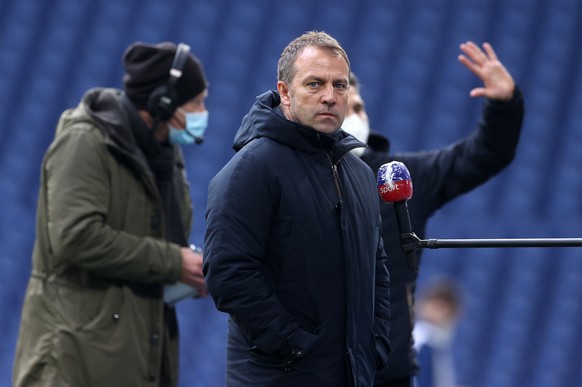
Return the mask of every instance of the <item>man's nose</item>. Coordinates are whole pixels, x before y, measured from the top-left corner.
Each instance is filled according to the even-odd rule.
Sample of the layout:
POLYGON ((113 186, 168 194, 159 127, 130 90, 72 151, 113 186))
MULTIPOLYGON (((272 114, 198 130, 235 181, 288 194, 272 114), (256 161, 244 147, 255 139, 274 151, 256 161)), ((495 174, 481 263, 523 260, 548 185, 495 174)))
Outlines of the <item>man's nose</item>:
POLYGON ((329 105, 330 104, 335 104, 337 99, 335 86, 331 84, 324 86, 322 97, 322 102, 329 105))

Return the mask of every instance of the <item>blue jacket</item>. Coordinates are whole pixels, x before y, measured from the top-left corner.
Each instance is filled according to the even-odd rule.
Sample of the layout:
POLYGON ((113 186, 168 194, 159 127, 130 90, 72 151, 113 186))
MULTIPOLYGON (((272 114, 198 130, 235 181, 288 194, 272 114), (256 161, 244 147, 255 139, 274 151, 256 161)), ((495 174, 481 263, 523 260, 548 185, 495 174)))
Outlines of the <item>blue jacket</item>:
POLYGON ((327 135, 286 120, 278 107, 280 99, 276 92, 270 91, 260 96, 244 119, 235 139, 236 154, 210 182, 208 197, 204 271, 209 291, 218 309, 229 314, 226 385, 231 386, 371 386, 376 368, 384 365, 388 355, 389 281, 382 239, 378 197, 374 174, 367 165, 348 151, 363 144, 339 129, 334 135, 327 135))

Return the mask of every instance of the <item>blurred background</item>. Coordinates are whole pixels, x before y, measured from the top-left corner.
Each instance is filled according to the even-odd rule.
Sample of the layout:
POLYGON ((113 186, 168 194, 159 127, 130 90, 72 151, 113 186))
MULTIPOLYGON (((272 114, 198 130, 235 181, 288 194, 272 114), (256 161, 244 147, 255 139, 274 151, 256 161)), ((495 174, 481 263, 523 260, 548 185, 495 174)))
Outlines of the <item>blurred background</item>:
MULTIPOLYGON (((205 66, 210 85, 208 101, 210 122, 204 144, 185 148, 195 208, 195 223, 191 238, 196 245, 203 242, 207 183, 233 154, 231 146, 235 131, 257 95, 276 86, 276 62, 284 46, 295 37, 311 29, 329 32, 343 45, 361 82, 372 127, 390 137, 394 151, 439 148, 468 134, 474 127, 484 101, 468 97, 470 89, 480 84, 457 60, 461 41, 490 42, 523 91, 527 113, 516 159, 505 171, 483 186, 442 209, 430 222, 428 238, 582 237, 582 49, 582 2, 578 0, 288 0, 0 0, 0 317, 0 386, 9 384, 23 297, 30 270, 39 170, 43 154, 53 137, 55 125, 63 109, 76 105, 87 88, 102 86, 121 87, 121 55, 132 41, 156 42, 166 40, 188 43, 205 66)), ((460 384, 477 387, 547 387, 582 386, 582 256, 580 248, 433 249, 425 253, 419 283, 441 274, 457 280, 465 290, 464 308, 454 345, 460 384)), ((226 316, 216 311, 210 299, 186 301, 178 306, 181 333, 181 387, 218 387, 224 384, 226 316)))

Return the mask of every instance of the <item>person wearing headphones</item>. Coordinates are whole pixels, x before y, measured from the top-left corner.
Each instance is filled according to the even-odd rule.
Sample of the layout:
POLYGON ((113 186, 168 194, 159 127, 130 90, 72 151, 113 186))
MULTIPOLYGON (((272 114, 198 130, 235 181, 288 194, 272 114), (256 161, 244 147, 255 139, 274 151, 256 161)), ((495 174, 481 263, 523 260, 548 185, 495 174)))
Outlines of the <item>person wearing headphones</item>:
POLYGON ((181 282, 194 288, 200 297, 207 295, 202 269, 202 255, 188 247, 192 215, 192 205, 180 146, 202 141, 209 114, 205 106, 207 83, 202 65, 185 44, 135 42, 128 47, 123 55, 124 89, 96 88, 88 90, 76 107, 66 110, 60 117, 54 139, 43 158, 37 211, 36 238, 32 259, 32 271, 24 301, 13 371, 13 386, 125 386, 178 386, 178 327, 174 308, 164 303, 163 294, 164 285, 181 282))

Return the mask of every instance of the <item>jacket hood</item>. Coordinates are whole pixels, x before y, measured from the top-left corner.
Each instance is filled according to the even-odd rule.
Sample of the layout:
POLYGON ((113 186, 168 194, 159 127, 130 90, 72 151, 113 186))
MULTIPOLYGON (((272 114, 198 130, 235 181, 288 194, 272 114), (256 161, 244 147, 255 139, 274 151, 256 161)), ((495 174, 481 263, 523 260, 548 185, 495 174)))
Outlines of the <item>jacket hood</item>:
POLYGON ((102 123, 104 127, 114 142, 129 150, 133 150, 136 145, 135 139, 131 129, 134 122, 129 115, 130 111, 136 112, 135 108, 122 90, 116 89, 94 89, 86 93, 83 102, 88 113, 91 116, 98 122, 102 123))
POLYGON ((122 90, 111 88, 91 88, 83 96, 80 103, 76 108, 69 110, 67 114, 63 117, 63 124, 60 129, 68 127, 74 123, 81 123, 85 122, 91 125, 96 125, 103 131, 104 131, 113 142, 125 149, 131 151, 135 149, 136 145, 135 139, 131 129, 131 125, 132 121, 129 116, 130 109, 135 109, 129 101, 122 90))
POLYGON ((331 153, 334 162, 340 159, 346 152, 357 147, 367 146, 341 129, 330 135, 317 131, 312 128, 287 120, 279 107, 280 103, 280 97, 277 91, 272 90, 259 95, 250 110, 245 116, 235 136, 233 148, 237 152, 254 139, 265 137, 292 147, 304 152, 311 153, 320 152, 322 147, 331 153))

